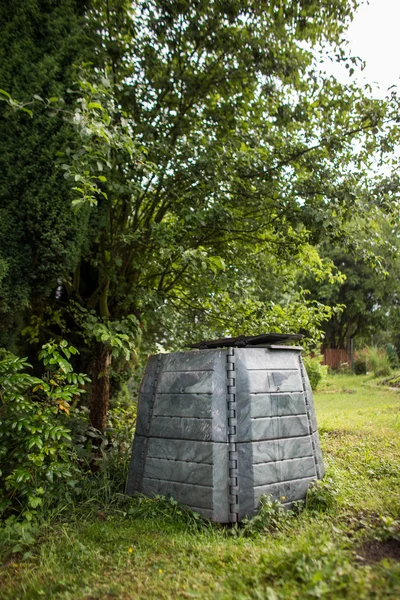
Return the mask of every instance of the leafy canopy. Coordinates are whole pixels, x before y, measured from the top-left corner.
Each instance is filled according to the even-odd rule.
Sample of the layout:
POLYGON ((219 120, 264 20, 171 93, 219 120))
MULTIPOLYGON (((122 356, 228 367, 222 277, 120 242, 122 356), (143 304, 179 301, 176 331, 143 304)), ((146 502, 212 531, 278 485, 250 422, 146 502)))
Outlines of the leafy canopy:
MULTIPOLYGON (((323 238, 346 239, 348 222, 366 210, 378 213, 384 201, 389 204, 393 190, 381 182, 379 188, 368 176, 375 152, 394 143, 387 126, 387 104, 370 98, 353 86, 346 87, 319 72, 312 46, 324 43, 339 47, 341 36, 356 4, 348 2, 269 3, 224 1, 154 2, 94 2, 88 14, 93 27, 103 35, 97 58, 102 67, 82 73, 72 119, 80 138, 68 150, 64 167, 66 177, 72 180, 75 193, 74 210, 82 211, 91 205, 90 227, 92 232, 90 250, 80 268, 80 276, 66 286, 68 294, 104 321, 134 314, 145 329, 163 329, 163 315, 188 314, 198 333, 203 325, 232 333, 277 325, 276 311, 271 317, 272 296, 265 293, 271 271, 293 277, 295 269, 320 271, 318 277, 329 276, 329 260, 322 263, 310 246, 323 238)), ((283 301, 281 323, 295 330, 295 321, 288 319, 283 301)), ((369 239, 368 226, 357 241, 348 234, 347 242, 360 244, 369 239)))

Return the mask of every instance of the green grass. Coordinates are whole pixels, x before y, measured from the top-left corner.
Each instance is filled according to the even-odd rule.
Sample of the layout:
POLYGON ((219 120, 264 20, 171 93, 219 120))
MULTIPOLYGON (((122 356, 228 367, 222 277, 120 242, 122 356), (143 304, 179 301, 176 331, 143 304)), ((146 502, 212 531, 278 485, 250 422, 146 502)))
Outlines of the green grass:
POLYGON ((285 514, 267 506, 260 517, 244 526, 229 528, 203 522, 173 502, 161 499, 121 502, 115 509, 77 507, 61 521, 55 521, 42 531, 24 559, 21 553, 13 554, 3 545, 3 564, 0 570, 0 595, 3 600, 47 598, 68 600, 180 598, 285 600, 295 598, 396 599, 400 597, 400 563, 392 558, 400 548, 399 520, 400 516, 400 393, 377 385, 367 376, 339 376, 330 376, 315 400, 327 473, 326 479, 310 494, 307 507, 297 513, 285 514), (377 556, 367 551, 372 549, 378 550, 377 556))
POLYGON ((364 509, 398 515, 400 502, 400 390, 394 390, 378 385, 377 380, 367 376, 338 375, 329 377, 321 392, 314 394, 321 442, 326 464, 333 471, 341 492, 341 506, 349 506, 357 512, 364 509))

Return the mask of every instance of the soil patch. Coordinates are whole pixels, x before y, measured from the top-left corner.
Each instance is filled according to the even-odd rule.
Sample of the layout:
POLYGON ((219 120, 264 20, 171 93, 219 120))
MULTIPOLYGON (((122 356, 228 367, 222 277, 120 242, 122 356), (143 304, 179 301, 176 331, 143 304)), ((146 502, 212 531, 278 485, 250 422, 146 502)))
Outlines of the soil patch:
POLYGON ((396 539, 388 539, 390 540, 380 541, 376 540, 365 542, 358 548, 357 553, 358 557, 364 562, 364 561, 368 564, 373 564, 379 562, 384 559, 389 559, 400 562, 400 540, 396 539))

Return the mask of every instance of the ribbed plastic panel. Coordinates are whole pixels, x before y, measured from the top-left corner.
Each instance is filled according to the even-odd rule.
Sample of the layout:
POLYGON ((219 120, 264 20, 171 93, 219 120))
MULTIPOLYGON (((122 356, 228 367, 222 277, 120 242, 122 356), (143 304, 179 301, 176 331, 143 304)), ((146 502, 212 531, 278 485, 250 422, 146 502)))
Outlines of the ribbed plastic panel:
POLYGON ((239 521, 256 513, 262 494, 270 495, 287 505, 304 498, 312 481, 323 476, 324 470, 318 436, 312 394, 299 347, 272 347, 211 349, 153 356, 149 359, 139 393, 138 417, 127 486, 127 494, 139 492, 149 496, 160 494, 172 497, 212 520, 225 523, 239 521))

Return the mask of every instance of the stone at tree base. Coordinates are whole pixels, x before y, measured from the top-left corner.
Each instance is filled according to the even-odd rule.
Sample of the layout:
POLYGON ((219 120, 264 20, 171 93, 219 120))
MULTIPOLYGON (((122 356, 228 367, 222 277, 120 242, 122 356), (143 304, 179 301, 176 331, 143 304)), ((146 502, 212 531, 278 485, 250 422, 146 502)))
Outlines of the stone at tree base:
POLYGON ((128 478, 127 494, 139 492, 149 496, 157 494, 173 497, 205 517, 224 523, 241 521, 256 514, 262 494, 269 495, 289 506, 296 500, 304 499, 311 482, 323 476, 324 472, 311 389, 301 357, 301 348, 286 346, 216 348, 151 356, 148 362, 139 392, 138 418, 128 478))

